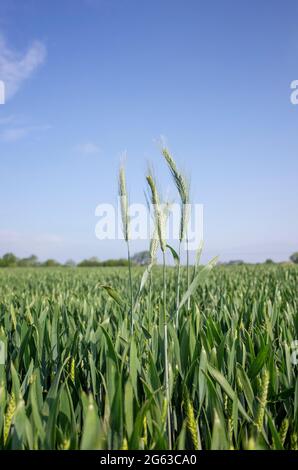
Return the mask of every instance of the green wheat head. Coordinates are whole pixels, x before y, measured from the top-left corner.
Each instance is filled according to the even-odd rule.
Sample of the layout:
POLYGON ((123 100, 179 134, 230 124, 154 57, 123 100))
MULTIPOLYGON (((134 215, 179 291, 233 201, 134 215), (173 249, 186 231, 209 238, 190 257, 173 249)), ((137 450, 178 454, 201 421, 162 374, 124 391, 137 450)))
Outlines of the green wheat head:
POLYGON ((284 418, 282 422, 279 430, 279 434, 282 445, 284 445, 286 438, 289 426, 289 420, 286 418, 284 418))
POLYGON ((125 240, 128 241, 129 239, 129 224, 128 203, 128 198, 126 184, 126 180, 125 171, 123 166, 121 166, 119 172, 118 189, 119 187, 119 195, 121 207, 121 212, 123 231, 125 240))
POLYGON ((181 200, 181 210, 180 233, 180 241, 182 241, 185 235, 186 229, 188 223, 189 213, 189 208, 188 206, 190 201, 189 192, 189 183, 186 177, 180 172, 179 172, 176 164, 172 156, 168 150, 164 146, 162 149, 162 153, 165 159, 170 171, 181 200))
POLYGON ((184 396, 184 402, 186 414, 186 418, 187 428, 189 431, 193 445, 195 450, 199 450, 199 443, 197 429, 197 423, 195 417, 194 408, 189 396, 189 392, 185 391, 184 396))
POLYGON ((4 423, 4 429, 3 433, 4 439, 4 443, 6 443, 9 435, 9 433, 14 415, 16 408, 16 402, 14 392, 12 392, 9 401, 6 413, 5 412, 4 423))
POLYGON ((259 402, 256 419, 255 423, 257 428, 258 432, 261 432, 263 427, 263 423, 268 394, 269 384, 270 378, 269 373, 267 369, 265 369, 262 376, 260 384, 260 391, 259 402))
POLYGON ((151 192, 151 200, 154 210, 155 222, 159 239, 160 246, 162 251, 165 252, 166 248, 165 233, 165 216, 164 211, 161 205, 155 181, 152 175, 148 175, 146 178, 151 192))

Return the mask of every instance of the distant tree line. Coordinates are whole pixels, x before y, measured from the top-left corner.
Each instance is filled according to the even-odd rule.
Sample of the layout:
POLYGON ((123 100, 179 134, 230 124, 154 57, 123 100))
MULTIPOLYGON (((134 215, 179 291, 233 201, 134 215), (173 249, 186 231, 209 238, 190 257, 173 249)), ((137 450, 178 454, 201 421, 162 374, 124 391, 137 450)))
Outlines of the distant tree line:
MULTIPOLYGON (((121 259, 112 259, 101 261, 96 257, 92 257, 88 259, 85 259, 78 263, 70 259, 64 263, 60 263, 53 259, 48 259, 45 261, 41 262, 36 255, 32 255, 26 258, 19 258, 12 253, 5 253, 0 260, 0 268, 3 267, 56 267, 60 266, 71 267, 109 267, 128 266, 128 262, 127 259, 119 258, 121 259)), ((149 261, 149 252, 141 252, 135 254, 132 258, 132 265, 146 265, 149 261)))
MULTIPOLYGON (((19 258, 12 253, 5 253, 0 260, 0 267, 54 267, 62 266, 67 267, 112 267, 127 266, 128 262, 127 259, 119 258, 121 259, 112 259, 101 261, 96 257, 85 259, 78 263, 70 259, 64 263, 60 263, 54 259, 48 259, 42 262, 38 260, 37 255, 32 255, 26 258, 19 258)), ((132 258, 132 264, 136 266, 139 265, 141 266, 146 265, 150 262, 150 255, 148 251, 143 251, 135 254, 132 258)), ((232 261, 220 263, 223 265, 238 265, 247 264, 241 260, 230 260, 232 261)), ((293 263, 298 264, 298 252, 294 252, 290 257, 290 261, 293 263)), ((267 259, 264 264, 274 264, 274 260, 267 259)))
MULTIPOLYGON (((279 262, 275 262, 271 259, 267 259, 262 263, 248 263, 242 260, 229 260, 231 261, 223 262, 222 262, 218 264, 229 266, 237 265, 254 264, 264 264, 268 265, 277 264, 281 264, 285 263, 285 261, 279 262)), ((290 261, 295 264, 298 264, 298 252, 294 252, 289 258, 290 261)))
POLYGON ((53 259, 48 259, 43 262, 39 261, 37 255, 32 255, 26 258, 19 258, 12 253, 5 253, 0 260, 0 267, 51 267, 60 266, 60 263, 53 259))
POLYGON ((121 259, 110 259, 105 261, 101 261, 97 258, 95 257, 91 257, 91 258, 83 260, 76 265, 79 267, 113 267, 124 266, 128 266, 128 262, 127 259, 119 258, 121 259))

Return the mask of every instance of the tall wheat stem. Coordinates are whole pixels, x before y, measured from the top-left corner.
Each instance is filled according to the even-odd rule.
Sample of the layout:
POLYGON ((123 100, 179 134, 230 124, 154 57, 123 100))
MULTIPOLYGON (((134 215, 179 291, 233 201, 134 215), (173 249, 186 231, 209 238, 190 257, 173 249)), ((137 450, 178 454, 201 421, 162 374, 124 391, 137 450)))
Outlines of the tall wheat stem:
POLYGON ((163 327, 164 365, 164 379, 166 395, 166 401, 167 429, 169 450, 172 448, 171 422, 170 403, 169 379, 168 360, 168 346, 167 323, 167 318, 166 311, 167 313, 166 292, 166 259, 165 257, 166 249, 165 230, 166 214, 165 210, 161 208, 160 200, 154 179, 151 174, 147 176, 147 181, 151 191, 152 204, 154 209, 155 223, 163 258, 163 307, 161 321, 163 327))
MULTIPOLYGON (((162 153, 165 160, 169 168, 180 198, 181 204, 180 234, 179 239, 179 257, 177 269, 177 282, 176 287, 177 291, 176 304, 176 326, 178 329, 178 310, 180 299, 180 252, 181 254, 180 246, 186 234, 187 239, 187 231, 189 203, 190 198, 189 191, 189 182, 185 176, 179 171, 175 162, 172 156, 166 147, 162 147, 162 153)), ((189 266, 189 261, 188 238, 187 241, 187 286, 189 287, 190 283, 189 266)), ((189 310, 190 304, 190 299, 187 303, 189 310)))
POLYGON ((128 239, 127 242, 127 250, 128 262, 129 280, 130 300, 130 313, 131 317, 130 328, 131 334, 133 334, 134 325, 133 312, 133 294, 132 275, 131 262, 130 247, 128 239))
POLYGON ((179 257, 177 267, 177 273, 176 290, 177 294, 176 295, 176 328, 178 331, 179 322, 179 318, 178 311, 179 313, 180 294, 180 280, 181 264, 180 260, 181 252, 181 241, 179 241, 178 256, 179 257))
MULTIPOLYGON (((186 247, 187 265, 187 289, 189 289, 190 281, 190 277, 189 260, 189 244, 188 235, 186 232, 186 247)), ((187 303, 187 309, 189 312, 190 308, 190 298, 189 296, 187 303)))
POLYGON ((164 360, 165 380, 165 384, 167 404, 167 423, 168 443, 170 451, 172 448, 171 424, 170 402, 169 383, 168 357, 168 343, 167 324, 166 307, 167 309, 166 302, 166 266, 165 251, 163 251, 163 310, 163 316, 164 338, 164 360))
POLYGON ((127 245, 128 267, 129 280, 130 302, 130 329, 131 335, 133 332, 133 294, 132 279, 131 260, 129 240, 129 227, 130 219, 129 215, 128 198, 127 192, 126 183, 125 171, 122 165, 119 172, 119 194, 121 207, 121 211, 123 230, 125 240, 127 245))

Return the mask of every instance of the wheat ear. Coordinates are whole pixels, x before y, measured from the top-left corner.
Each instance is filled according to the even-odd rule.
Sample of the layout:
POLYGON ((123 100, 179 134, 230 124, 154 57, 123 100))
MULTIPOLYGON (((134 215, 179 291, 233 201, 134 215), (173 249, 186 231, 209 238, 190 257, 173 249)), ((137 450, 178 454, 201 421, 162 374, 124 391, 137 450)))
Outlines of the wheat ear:
POLYGON ((195 450, 199 450, 200 449, 198 436, 197 423, 195 417, 194 408, 187 391, 185 391, 184 401, 187 420, 186 423, 187 423, 187 427, 189 431, 193 445, 195 450))
POLYGON ((7 410, 5 414, 4 421, 4 430, 3 434, 4 438, 4 444, 6 443, 9 435, 9 433, 13 418, 16 408, 16 402, 14 392, 12 392, 9 401, 7 410))
POLYGON ((161 205, 159 196, 157 190, 155 181, 152 175, 148 175, 146 178, 151 192, 151 199, 154 210, 155 222, 159 239, 161 249, 164 253, 166 249, 165 232, 165 219, 163 211, 161 205))
POLYGON ((263 423, 268 394, 269 384, 270 378, 268 370, 266 369, 263 373, 260 385, 260 391, 259 404, 257 412, 256 421, 256 425, 258 432, 261 432, 263 427, 263 423))

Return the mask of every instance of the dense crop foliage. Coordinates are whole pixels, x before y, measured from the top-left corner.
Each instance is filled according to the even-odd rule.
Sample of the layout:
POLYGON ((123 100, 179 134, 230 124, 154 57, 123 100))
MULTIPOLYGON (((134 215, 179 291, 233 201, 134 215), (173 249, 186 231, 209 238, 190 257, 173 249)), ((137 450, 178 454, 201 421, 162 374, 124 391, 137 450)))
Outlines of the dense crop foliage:
MULTIPOLYGON (((231 449, 248 448, 297 449, 298 413, 298 391, 297 368, 293 363, 291 343, 298 338, 298 304, 297 295, 298 269, 294 266, 215 267, 206 279, 197 286, 188 304, 184 303, 176 319, 176 270, 167 267, 166 285, 167 357, 170 402, 166 402, 165 388, 163 302, 163 269, 153 266, 149 280, 138 298, 142 269, 132 268, 133 298, 139 300, 132 312, 127 269, 8 269, 0 270, 0 339, 5 345, 7 356, 5 364, 0 366, 0 449, 168 449, 170 441, 174 449, 231 449), (134 317, 132 334, 130 320, 132 313, 134 317)), ((181 297, 187 288, 187 272, 181 267, 181 297)))

